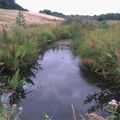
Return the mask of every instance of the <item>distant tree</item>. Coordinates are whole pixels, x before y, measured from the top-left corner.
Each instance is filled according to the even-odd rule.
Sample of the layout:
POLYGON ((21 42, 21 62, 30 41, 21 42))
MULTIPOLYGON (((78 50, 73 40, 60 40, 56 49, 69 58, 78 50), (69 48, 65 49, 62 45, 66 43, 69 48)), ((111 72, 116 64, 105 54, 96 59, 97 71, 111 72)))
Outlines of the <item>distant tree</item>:
MULTIPOLYGON (((39 13, 44 13, 50 15, 61 17, 63 17, 67 19, 68 20, 69 18, 70 21, 73 20, 90 19, 94 19, 99 21, 108 20, 120 20, 120 13, 112 13, 97 15, 92 16, 86 15, 65 15, 61 13, 57 12, 53 11, 55 12, 53 12, 49 10, 46 9, 44 10, 39 11, 39 13)), ((102 24, 104 27, 104 22, 102 24)))
POLYGON ((25 10, 25 9, 16 3, 15 0, 0 0, 0 8, 7 9, 12 9, 21 10, 25 10))
POLYGON ((103 14, 96 17, 98 21, 99 19, 99 21, 106 20, 120 20, 120 13, 109 13, 107 14, 103 14))
POLYGON ((57 16, 60 17, 64 17, 65 15, 61 13, 53 11, 55 12, 50 11, 52 10, 45 10, 47 9, 39 11, 39 13, 43 13, 49 15, 57 16))
POLYGON ((40 13, 44 13, 50 15, 53 13, 49 10, 48 10, 44 9, 46 10, 40 11, 40 13))

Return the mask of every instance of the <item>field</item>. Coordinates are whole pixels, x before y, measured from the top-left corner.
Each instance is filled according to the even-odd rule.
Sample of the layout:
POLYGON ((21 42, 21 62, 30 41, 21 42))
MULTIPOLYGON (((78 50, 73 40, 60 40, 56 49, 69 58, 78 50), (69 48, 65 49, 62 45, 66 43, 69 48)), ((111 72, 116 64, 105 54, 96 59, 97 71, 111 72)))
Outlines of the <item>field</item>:
MULTIPOLYGON (((26 20, 27 25, 36 25, 45 24, 54 23, 58 21, 62 21, 64 19, 57 17, 51 16, 44 14, 38 13, 34 13, 26 11, 23 11, 24 16, 26 20)), ((16 24, 16 17, 18 13, 18 10, 12 10, 0 9, 0 16, 1 14, 0 19, 0 29, 2 25, 7 25, 8 29, 9 28, 16 24)))

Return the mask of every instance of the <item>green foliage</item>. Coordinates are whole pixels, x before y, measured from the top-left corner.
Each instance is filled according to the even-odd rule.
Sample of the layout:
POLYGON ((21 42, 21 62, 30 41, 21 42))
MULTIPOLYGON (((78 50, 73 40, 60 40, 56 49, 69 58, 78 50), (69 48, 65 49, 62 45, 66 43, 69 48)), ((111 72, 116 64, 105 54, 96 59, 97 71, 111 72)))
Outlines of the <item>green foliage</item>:
POLYGON ((120 65, 120 60, 119 51, 120 47, 119 34, 119 28, 118 28, 114 27, 116 28, 111 28, 103 30, 104 29, 98 29, 86 32, 85 38, 81 44, 79 46, 79 50, 80 54, 84 59, 85 63, 89 65, 91 69, 97 73, 97 74, 102 75, 103 75, 105 79, 110 80, 111 80, 116 83, 119 83, 120 79, 120 71, 119 73, 120 65))
MULTIPOLYGON (((15 89, 18 84, 18 86, 21 85, 16 83, 20 80, 14 81, 14 79, 11 80, 11 83, 8 79, 13 78, 16 74, 15 72, 19 70, 22 71, 27 69, 30 68, 35 65, 36 61, 43 49, 44 48, 45 48, 48 43, 61 39, 69 38, 70 36, 69 26, 65 26, 64 24, 60 24, 56 25, 52 24, 54 25, 46 25, 23 27, 17 26, 8 31, 6 35, 7 35, 7 37, 4 34, 4 37, 1 33, 0 38, 0 53, 1 57, 0 62, 0 69, 3 69, 3 71, 9 70, 12 73, 11 77, 9 78, 9 75, 7 74, 3 74, 7 77, 6 78, 5 80, 3 80, 5 84, 8 88, 15 89), (6 38, 7 38, 7 42, 5 39, 6 38), (15 82, 15 87, 14 84, 13 84, 15 82)), ((18 76, 17 80, 18 78, 20 79, 18 76)), ((5 71, 4 73, 6 73, 5 71)))
POLYGON ((28 52, 28 48, 24 48, 26 47, 25 43, 24 46, 19 46, 19 47, 15 44, 11 45, 7 45, 5 46, 9 49, 8 50, 4 49, 0 49, 1 60, 3 60, 1 62, 5 64, 7 66, 12 70, 16 70, 21 66, 21 62, 22 63, 24 58, 25 58, 29 51, 28 52))
POLYGON ((16 90, 17 87, 22 87, 24 83, 25 80, 23 79, 21 79, 20 75, 20 71, 18 69, 16 72, 12 77, 13 78, 9 78, 8 81, 7 85, 9 86, 9 89, 16 90))
POLYGON ((21 7, 21 6, 16 3, 15 4, 15 0, 0 0, 0 8, 9 9, 23 10, 25 10, 25 9, 21 7))
POLYGON ((53 41, 55 41, 61 39, 65 39, 71 37, 69 36, 70 34, 69 27, 62 24, 58 25, 60 24, 56 25, 46 25, 42 26, 36 30, 39 30, 35 32, 37 33, 34 34, 38 34, 35 36, 38 36, 38 42, 39 46, 43 46, 47 43, 49 43, 53 41))
POLYGON ((118 13, 110 13, 106 14, 103 14, 96 17, 98 21, 99 19, 99 21, 106 20, 120 20, 120 14, 118 13))
POLYGON ((51 15, 60 17, 64 17, 65 15, 61 13, 57 12, 53 12, 50 10, 44 9, 46 10, 42 10, 38 12, 40 13, 44 13, 48 15, 51 15))

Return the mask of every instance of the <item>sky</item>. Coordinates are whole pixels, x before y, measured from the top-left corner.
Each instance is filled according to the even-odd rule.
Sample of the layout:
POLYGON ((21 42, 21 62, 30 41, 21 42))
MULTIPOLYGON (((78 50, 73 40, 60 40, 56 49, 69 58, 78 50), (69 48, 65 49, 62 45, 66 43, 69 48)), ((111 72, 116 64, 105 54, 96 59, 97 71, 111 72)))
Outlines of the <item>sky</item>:
POLYGON ((52 11, 55 11, 60 12, 67 15, 73 14, 86 15, 96 15, 108 13, 120 13, 120 0, 16 0, 16 1, 18 4, 32 12, 37 12, 44 9, 48 9, 52 11))

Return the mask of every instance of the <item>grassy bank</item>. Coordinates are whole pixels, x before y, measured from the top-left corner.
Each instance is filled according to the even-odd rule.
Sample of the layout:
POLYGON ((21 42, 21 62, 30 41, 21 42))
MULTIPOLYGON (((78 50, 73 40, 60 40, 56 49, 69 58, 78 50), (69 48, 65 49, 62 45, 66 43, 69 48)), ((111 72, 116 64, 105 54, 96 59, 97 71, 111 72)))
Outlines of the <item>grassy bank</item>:
POLYGON ((77 38, 77 42, 73 38, 74 42, 73 40, 74 45, 76 43, 75 47, 77 46, 76 50, 79 55, 83 60, 86 65, 89 66, 90 70, 93 71, 99 75, 104 76, 104 79, 109 82, 112 86, 113 87, 118 88, 116 87, 120 88, 120 28, 119 24, 116 24, 111 26, 108 24, 104 22, 100 23, 96 26, 92 25, 91 23, 86 26, 89 26, 89 29, 84 27, 81 27, 82 33, 81 37, 74 37, 77 38))
POLYGON ((17 90, 15 89, 23 85, 25 81, 22 74, 24 70, 32 68, 35 64, 37 59, 42 51, 46 47, 48 43, 61 39, 69 38, 69 27, 65 25, 61 24, 60 25, 53 24, 51 25, 31 26, 28 26, 24 28, 22 27, 15 27, 8 31, 7 32, 5 27, 3 28, 1 33, 0 34, 0 55, 1 53, 0 62, 0 71, 1 69, 0 76, 2 77, 1 82, 1 87, 4 88, 0 91, 2 92, 4 89, 13 90, 17 90))

